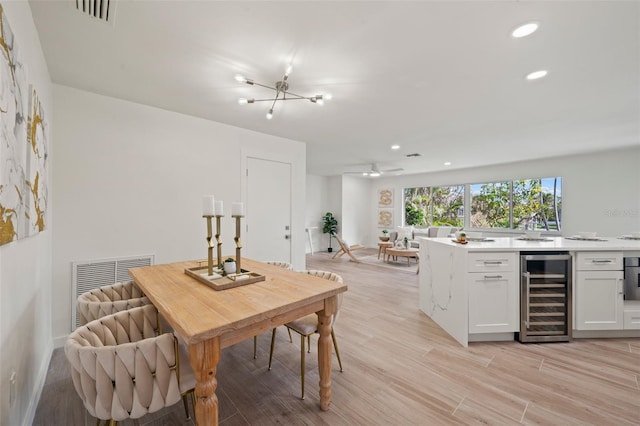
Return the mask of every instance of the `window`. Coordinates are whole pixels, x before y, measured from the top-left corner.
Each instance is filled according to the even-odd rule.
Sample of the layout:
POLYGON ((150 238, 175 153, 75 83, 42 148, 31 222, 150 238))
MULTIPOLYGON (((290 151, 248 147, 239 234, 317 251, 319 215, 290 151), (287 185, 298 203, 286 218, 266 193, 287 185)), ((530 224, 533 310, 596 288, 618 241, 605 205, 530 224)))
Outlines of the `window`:
POLYGON ((464 185, 459 185, 455 186, 411 188, 405 188, 404 193, 405 215, 405 223, 408 225, 423 226, 429 225, 436 226, 451 226, 462 227, 464 220, 464 185))
POLYGON ((562 177, 552 177, 550 178, 524 179, 511 181, 490 182, 441 187, 404 188, 405 221, 406 225, 431 225, 435 226, 446 225, 461 227, 465 224, 472 228, 507 229, 520 229, 524 228, 551 231, 561 231, 562 193, 562 177), (469 194, 467 203, 464 194, 466 188, 469 194))
POLYGON ((470 215, 470 226, 473 228, 511 228, 510 215, 510 182, 496 182, 492 183, 474 184, 470 185, 471 202, 470 215))

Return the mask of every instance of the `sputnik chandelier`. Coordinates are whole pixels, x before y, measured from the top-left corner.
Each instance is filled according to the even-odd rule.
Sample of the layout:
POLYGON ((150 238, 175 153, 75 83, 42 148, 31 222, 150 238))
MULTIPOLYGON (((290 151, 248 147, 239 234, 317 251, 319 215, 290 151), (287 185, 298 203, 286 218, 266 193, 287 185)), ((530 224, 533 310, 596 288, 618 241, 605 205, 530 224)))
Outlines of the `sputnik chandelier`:
POLYGON ((239 82, 262 87, 276 91, 274 98, 257 99, 253 98, 240 98, 238 101, 240 105, 251 104, 258 102, 271 102, 271 106, 266 115, 266 119, 272 119, 275 106, 277 101, 300 100, 308 100, 314 104, 323 105, 325 100, 331 99, 331 96, 326 94, 317 94, 313 96, 302 96, 289 91, 289 84, 287 80, 292 69, 292 65, 289 64, 283 76, 282 80, 276 82, 274 87, 259 83, 240 75, 236 75, 235 79, 239 82))

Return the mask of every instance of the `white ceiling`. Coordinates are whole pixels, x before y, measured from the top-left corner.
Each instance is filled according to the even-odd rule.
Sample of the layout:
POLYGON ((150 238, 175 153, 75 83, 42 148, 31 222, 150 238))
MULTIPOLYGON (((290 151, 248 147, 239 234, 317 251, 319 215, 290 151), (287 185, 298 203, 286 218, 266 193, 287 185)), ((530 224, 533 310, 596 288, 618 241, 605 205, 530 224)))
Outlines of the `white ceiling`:
POLYGON ((461 168, 615 148, 640 144, 640 9, 638 1, 382 1, 256 2, 234 1, 116 1, 115 19, 112 26, 83 15, 72 7, 76 0, 29 1, 52 79, 61 84, 307 143, 307 172, 329 176, 355 170, 367 170, 374 161, 383 169, 403 167, 406 173, 446 170, 445 160, 454 163, 448 168, 461 168), (330 93, 334 97, 322 107, 305 101, 277 103, 272 121, 266 120, 267 103, 239 106, 238 97, 271 97, 267 90, 234 81, 238 73, 271 86, 281 78, 289 59, 293 64, 289 90, 302 95, 330 93), (533 19, 542 23, 540 29, 529 37, 514 40, 509 33, 519 24, 533 19), (524 81, 526 73, 545 68, 550 74, 542 80, 524 81), (422 153, 421 158, 405 158, 408 153, 422 153), (397 152, 389 149, 395 142, 402 147, 397 152))

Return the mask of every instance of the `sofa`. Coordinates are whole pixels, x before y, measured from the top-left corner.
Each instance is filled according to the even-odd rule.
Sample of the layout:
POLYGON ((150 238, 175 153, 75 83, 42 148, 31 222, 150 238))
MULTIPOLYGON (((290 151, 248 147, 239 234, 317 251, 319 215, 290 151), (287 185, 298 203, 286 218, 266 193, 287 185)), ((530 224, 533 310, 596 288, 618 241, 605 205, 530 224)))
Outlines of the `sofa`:
POLYGON ((437 238, 442 238, 450 236, 456 232, 460 228, 448 226, 436 226, 420 227, 406 226, 404 227, 399 227, 389 233, 389 242, 403 241, 405 237, 409 240, 409 247, 414 248, 419 248, 419 243, 416 238, 420 237, 437 238))

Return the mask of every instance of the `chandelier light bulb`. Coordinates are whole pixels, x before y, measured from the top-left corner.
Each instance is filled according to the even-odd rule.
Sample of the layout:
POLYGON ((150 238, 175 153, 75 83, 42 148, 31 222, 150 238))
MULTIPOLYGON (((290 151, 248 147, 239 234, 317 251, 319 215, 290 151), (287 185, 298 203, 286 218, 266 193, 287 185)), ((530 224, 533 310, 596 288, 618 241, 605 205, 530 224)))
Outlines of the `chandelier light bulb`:
POLYGON ((273 109, 271 109, 267 112, 266 117, 269 121, 270 120, 273 118, 273 109))
POLYGON ((248 103, 248 99, 246 98, 240 98, 239 97, 238 102, 240 105, 244 105, 248 103))
POLYGON ((324 99, 326 100, 330 100, 332 99, 332 95, 330 94, 324 94, 324 99))
POLYGON ((529 80, 534 80, 539 79, 544 77, 549 73, 545 70, 540 70, 531 73, 526 76, 526 79, 529 80))
POLYGON ((369 176, 374 177, 379 177, 380 175, 381 174, 377 172, 373 172, 369 174, 369 176))
POLYGON ((285 72, 285 76, 289 76, 290 72, 291 74, 292 68, 292 64, 288 64, 288 65, 285 72))
POLYGON ((323 95, 321 94, 317 94, 316 96, 315 94, 316 103, 320 105, 323 105, 324 103, 323 95))
POLYGON ((239 74, 235 75, 235 80, 243 83, 247 81, 247 79, 243 76, 239 74))
POLYGON ((512 33, 512 37, 516 38, 520 38, 525 37, 532 34, 533 33, 538 29, 539 25, 539 23, 535 22, 531 22, 524 24, 515 29, 512 33))

